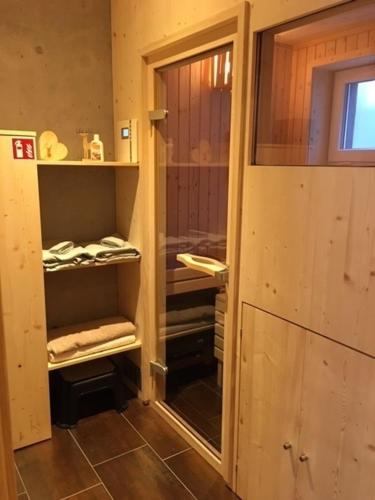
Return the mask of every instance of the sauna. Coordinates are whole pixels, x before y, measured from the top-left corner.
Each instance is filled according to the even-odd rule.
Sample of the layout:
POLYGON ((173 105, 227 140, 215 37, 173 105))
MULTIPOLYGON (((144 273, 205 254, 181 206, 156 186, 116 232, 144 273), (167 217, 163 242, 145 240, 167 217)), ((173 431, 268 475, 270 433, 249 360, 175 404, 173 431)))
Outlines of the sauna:
POLYGON ((349 17, 345 12, 323 20, 317 20, 299 27, 292 24, 263 32, 261 38, 260 70, 256 151, 255 162, 261 165, 311 165, 370 164, 373 160, 371 150, 374 146, 372 139, 374 78, 373 39, 374 33, 372 21, 373 5, 368 4, 358 7, 349 17))
POLYGON ((165 387, 165 401, 171 408, 220 449, 222 403, 223 345, 224 310, 219 305, 225 302, 225 282, 219 276, 208 276, 202 272, 186 267, 184 256, 192 255, 212 259, 225 264, 226 258, 229 162, 232 74, 232 49, 230 45, 159 70, 161 99, 156 105, 167 110, 167 117, 158 124, 159 178, 159 265, 158 274, 161 299, 159 307, 160 351, 163 355, 168 372, 165 387))
POLYGON ((0 500, 210 499, 277 500, 375 500, 375 397, 374 283, 375 269, 375 4, 373 0, 267 0, 211 0, 186 2, 123 0, 45 1, 2 0, 1 44, 0 181, 0 500))

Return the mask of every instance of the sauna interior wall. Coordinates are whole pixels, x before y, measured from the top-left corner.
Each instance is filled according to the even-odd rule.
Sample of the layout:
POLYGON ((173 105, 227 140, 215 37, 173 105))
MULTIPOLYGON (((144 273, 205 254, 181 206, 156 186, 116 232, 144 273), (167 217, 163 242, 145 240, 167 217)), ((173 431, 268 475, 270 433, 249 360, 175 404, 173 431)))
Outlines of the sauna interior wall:
POLYGON ((58 0, 32 0, 2 0, 0 7, 0 41, 1 45, 0 58, 0 93, 3 97, 1 104, 1 128, 15 130, 35 130, 38 134, 47 129, 56 132, 59 138, 69 149, 69 159, 80 160, 82 156, 81 138, 77 134, 76 129, 89 129, 100 134, 104 143, 106 159, 113 159, 113 113, 110 0, 69 0, 62 2, 58 0))
MULTIPOLYGON (((215 86, 213 81, 214 63, 214 56, 208 53, 207 57, 184 65, 167 69, 162 73, 166 86, 166 95, 168 114, 166 129, 167 157, 167 211, 166 230, 167 240, 175 247, 175 252, 168 251, 167 267, 176 267, 175 253, 186 251, 186 243, 191 244, 190 252, 225 260, 225 250, 227 215, 230 119, 231 90, 229 81, 227 87, 215 86)), ((218 75, 222 75, 226 52, 221 51, 217 56, 218 75)))
MULTIPOLYGON (((309 162, 308 151, 309 144, 313 147, 324 140, 324 135, 329 135, 329 112, 325 123, 321 123, 321 115, 326 112, 322 107, 311 110, 313 85, 313 71, 331 64, 371 55, 375 49, 375 22, 362 22, 356 25, 350 24, 344 30, 342 26, 332 23, 331 33, 322 37, 299 42, 289 43, 278 42, 278 34, 274 46, 272 68, 273 75, 272 86, 272 101, 270 107, 269 119, 260 132, 259 140, 261 147, 257 161, 263 164, 285 164, 302 165, 309 162)), ((310 157, 310 163, 327 164, 327 143, 325 143, 325 153, 310 157)), ((323 95, 320 99, 321 104, 330 107, 331 103, 322 101, 323 95)), ((269 95, 264 92, 264 99, 269 99, 269 95)), ((330 85, 330 81, 326 81, 323 85, 330 85)), ((267 43, 272 43, 270 39, 267 43)))

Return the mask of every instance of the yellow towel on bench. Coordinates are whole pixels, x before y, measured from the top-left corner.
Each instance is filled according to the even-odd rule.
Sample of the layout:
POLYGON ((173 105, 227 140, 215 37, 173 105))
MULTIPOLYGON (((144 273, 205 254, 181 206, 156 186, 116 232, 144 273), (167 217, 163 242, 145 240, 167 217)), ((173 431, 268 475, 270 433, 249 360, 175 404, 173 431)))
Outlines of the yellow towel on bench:
POLYGON ((54 356, 67 352, 113 340, 122 337, 134 334, 136 329, 133 323, 120 316, 88 322, 49 330, 47 348, 48 352, 54 356))

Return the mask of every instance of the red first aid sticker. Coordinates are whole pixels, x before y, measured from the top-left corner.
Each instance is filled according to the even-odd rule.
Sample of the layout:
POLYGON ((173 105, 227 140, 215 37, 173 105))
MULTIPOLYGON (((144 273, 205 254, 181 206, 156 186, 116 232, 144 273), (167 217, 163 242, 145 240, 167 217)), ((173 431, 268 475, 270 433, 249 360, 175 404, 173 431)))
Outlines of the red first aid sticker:
POLYGON ((25 160, 30 159, 35 159, 34 147, 34 143, 33 139, 17 138, 12 138, 13 157, 14 159, 25 160))

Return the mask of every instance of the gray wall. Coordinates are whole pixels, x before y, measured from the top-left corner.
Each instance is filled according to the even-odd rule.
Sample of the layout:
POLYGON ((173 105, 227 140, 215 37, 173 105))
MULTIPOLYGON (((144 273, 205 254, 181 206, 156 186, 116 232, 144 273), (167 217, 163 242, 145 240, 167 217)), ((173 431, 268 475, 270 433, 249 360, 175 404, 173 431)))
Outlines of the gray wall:
POLYGON ((76 132, 78 128, 89 129, 100 134, 104 143, 105 159, 113 159, 113 119, 111 41, 110 0, 0 0, 0 129, 35 130, 39 133, 46 129, 55 131, 61 141, 67 145, 70 159, 82 159, 81 139, 76 132))

